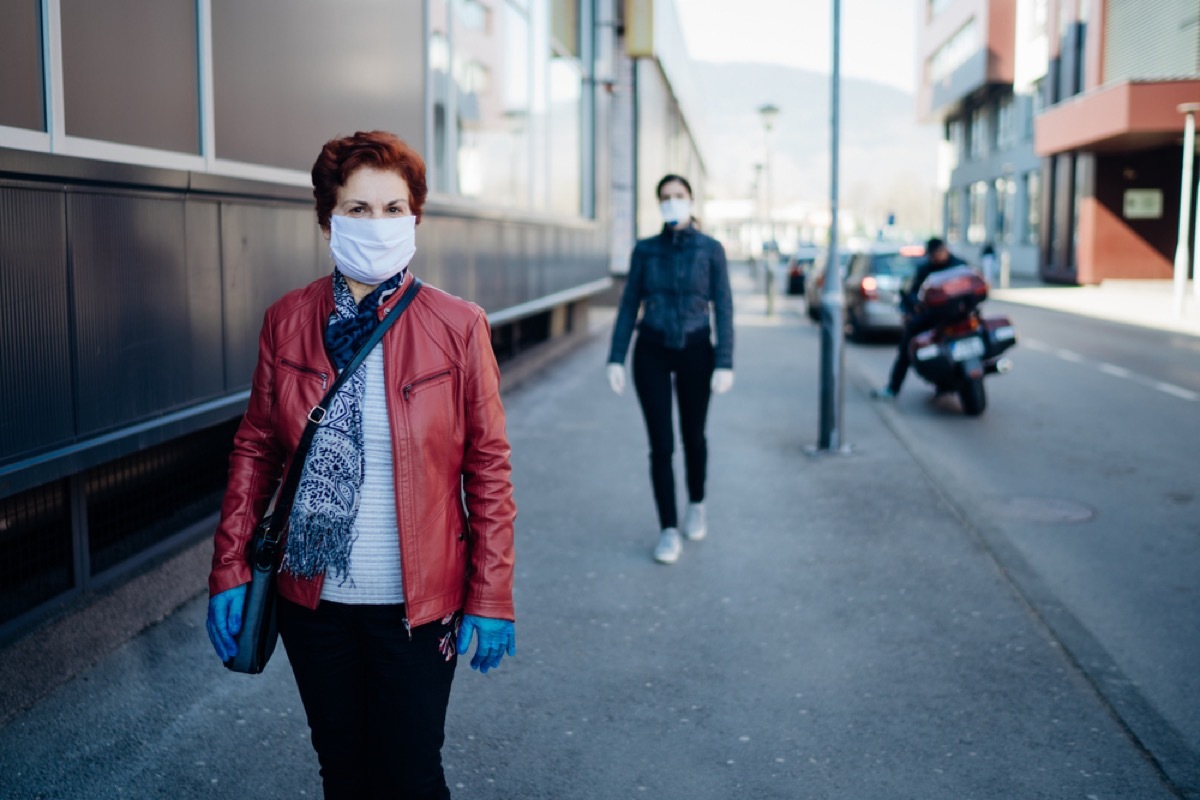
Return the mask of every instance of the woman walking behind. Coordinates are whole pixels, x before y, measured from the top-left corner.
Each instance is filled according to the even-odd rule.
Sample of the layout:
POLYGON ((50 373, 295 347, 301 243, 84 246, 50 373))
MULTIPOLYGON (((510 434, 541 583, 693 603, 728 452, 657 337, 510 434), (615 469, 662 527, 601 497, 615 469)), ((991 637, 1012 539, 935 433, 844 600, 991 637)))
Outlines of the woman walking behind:
MULTIPOLYGON (((327 798, 449 799, 441 762, 445 717, 457 654, 467 652, 473 633, 479 639, 471 666, 485 673, 515 651, 512 592, 514 507, 503 409, 487 319, 481 308, 425 285, 328 405, 302 467, 288 526, 278 584, 278 624, 311 729, 327 798)), ((235 655, 249 573, 244 551, 294 453, 308 417, 337 376, 416 279, 407 272, 427 192, 423 159, 395 135, 378 131, 328 141, 312 168, 317 223, 331 249, 334 273, 284 296, 266 311, 249 405, 235 438, 209 582, 208 632, 222 661, 235 655)))
POLYGON ((633 354, 633 380, 646 425, 650 449, 650 475, 661 531, 653 558, 663 564, 674 564, 681 554, 682 543, 677 514, 675 481, 672 463, 675 439, 671 395, 678 403, 689 502, 681 536, 696 542, 706 537, 705 491, 707 456, 705 425, 711 393, 723 393, 732 388, 733 317, 732 298, 724 250, 720 243, 699 231, 691 214, 692 190, 686 178, 668 174, 658 183, 657 194, 665 224, 659 235, 639 241, 634 249, 613 332, 607 374, 612 390, 619 395, 624 391, 626 376, 623 364, 636 326, 637 336, 633 354), (715 318, 716 347, 713 343, 711 319, 715 318))

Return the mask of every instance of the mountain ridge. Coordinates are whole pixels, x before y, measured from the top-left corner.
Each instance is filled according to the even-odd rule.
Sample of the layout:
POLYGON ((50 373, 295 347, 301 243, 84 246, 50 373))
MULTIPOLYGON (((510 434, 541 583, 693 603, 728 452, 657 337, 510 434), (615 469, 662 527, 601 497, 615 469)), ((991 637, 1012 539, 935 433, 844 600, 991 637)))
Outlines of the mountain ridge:
MULTIPOLYGON (((774 208, 797 206, 828 207, 829 192, 830 111, 831 77, 816 71, 769 63, 696 61, 693 65, 702 105, 703 145, 710 197, 717 199, 750 198, 753 194, 754 164, 766 162, 765 136, 758 108, 768 102, 778 107, 771 143, 774 208)), ((871 80, 842 76, 840 98, 840 202, 869 227, 880 224, 888 213, 896 213, 898 225, 916 229, 930 229, 939 201, 936 188, 937 154, 940 132, 937 126, 917 122, 915 96, 901 89, 871 80)))

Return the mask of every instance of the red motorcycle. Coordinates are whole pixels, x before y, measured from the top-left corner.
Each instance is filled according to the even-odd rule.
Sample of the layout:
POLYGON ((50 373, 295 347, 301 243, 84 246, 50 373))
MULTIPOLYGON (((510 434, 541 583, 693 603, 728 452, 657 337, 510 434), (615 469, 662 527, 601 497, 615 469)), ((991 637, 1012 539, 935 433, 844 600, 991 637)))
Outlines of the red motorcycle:
POLYGON ((964 412, 971 416, 978 416, 985 410, 987 402, 983 380, 985 376, 1010 371, 1013 362, 1002 354, 1017 342, 1012 322, 1005 316, 983 317, 979 307, 988 294, 988 284, 969 267, 960 266, 933 273, 925 280, 918 295, 921 310, 934 320, 933 328, 914 337, 910 344, 911 363, 918 374, 933 385, 939 394, 954 392, 958 395, 964 412))

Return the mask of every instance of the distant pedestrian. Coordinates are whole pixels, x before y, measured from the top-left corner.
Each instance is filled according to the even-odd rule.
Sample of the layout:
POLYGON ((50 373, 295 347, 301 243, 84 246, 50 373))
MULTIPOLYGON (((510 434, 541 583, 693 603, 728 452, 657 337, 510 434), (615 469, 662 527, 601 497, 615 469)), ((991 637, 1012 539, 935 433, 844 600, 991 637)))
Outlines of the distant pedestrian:
POLYGON ((882 399, 895 398, 899 392, 911 363, 909 345, 915 336, 933 327, 934 321, 928 312, 920 307, 918 299, 921 286, 930 275, 938 271, 965 264, 962 260, 952 255, 943 240, 931 237, 926 244, 926 259, 917 269, 911 282, 901 294, 901 307, 905 314, 905 324, 887 386, 870 392, 872 397, 882 399))
MULTIPOLYGON (((510 477, 510 453, 487 317, 479 307, 425 285, 332 401, 301 471, 278 580, 278 625, 308 718, 327 798, 450 798, 441 763, 445 717, 457 655, 467 651, 473 634, 479 639, 471 666, 485 673, 515 651, 512 592, 514 505, 510 477)), ((327 141, 312 169, 317 222, 334 258, 333 274, 287 294, 266 311, 247 411, 236 434, 209 582, 208 632, 220 659, 235 655, 247 584, 246 545, 280 482, 311 412, 335 377, 416 280, 407 272, 427 192, 424 161, 394 134, 376 131, 327 141)))
POLYGON ((699 231, 691 214, 693 194, 686 178, 667 174, 656 187, 665 226, 657 236, 637 241, 613 330, 607 374, 612 391, 621 395, 626 384, 625 358, 636 326, 637 336, 633 351, 633 378, 649 438, 651 480, 661 531, 653 557, 662 564, 676 563, 683 549, 677 514, 673 458, 675 438, 671 397, 678 403, 689 502, 681 533, 692 542, 706 537, 705 489, 707 462, 705 427, 711 393, 721 394, 732 388, 733 322, 732 297, 724 249, 720 243, 699 231), (715 317, 715 348, 711 321, 715 317))
POLYGON ((984 278, 990 286, 995 286, 998 279, 998 263, 995 249, 991 242, 986 242, 981 251, 981 264, 984 278))

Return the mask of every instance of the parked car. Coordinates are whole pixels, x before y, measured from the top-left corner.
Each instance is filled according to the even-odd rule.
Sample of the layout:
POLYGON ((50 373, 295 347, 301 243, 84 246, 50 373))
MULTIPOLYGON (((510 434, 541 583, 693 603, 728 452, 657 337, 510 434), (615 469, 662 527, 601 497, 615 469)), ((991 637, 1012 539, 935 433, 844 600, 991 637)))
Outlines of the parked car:
MULTIPOLYGON (((824 277, 827 261, 827 251, 823 250, 808 271, 806 279, 805 303, 807 316, 815 322, 819 322, 821 318, 821 296, 824 286, 824 277)), ((840 273, 845 276, 848 263, 853 254, 846 250, 839 250, 840 273)))
POLYGON ((788 257, 786 279, 786 294, 791 295, 805 295, 806 280, 820 254, 819 248, 811 245, 802 245, 788 257))
MULTIPOLYGON (((903 329, 903 317, 899 307, 900 292, 912 278, 925 253, 922 245, 890 245, 878 244, 857 252, 840 253, 844 264, 845 331, 850 339, 859 340, 878 334, 897 334, 903 329)), ((820 292, 814 280, 808 303, 808 315, 815 320, 820 320, 820 292)), ((822 287, 824 278, 822 269, 820 280, 822 287)))
POLYGON ((900 293, 911 280, 925 255, 924 247, 920 245, 909 245, 896 249, 874 249, 870 252, 855 254, 851 261, 845 282, 846 312, 846 329, 848 337, 854 340, 861 340, 876 334, 900 334, 905 321, 899 307, 900 293))

